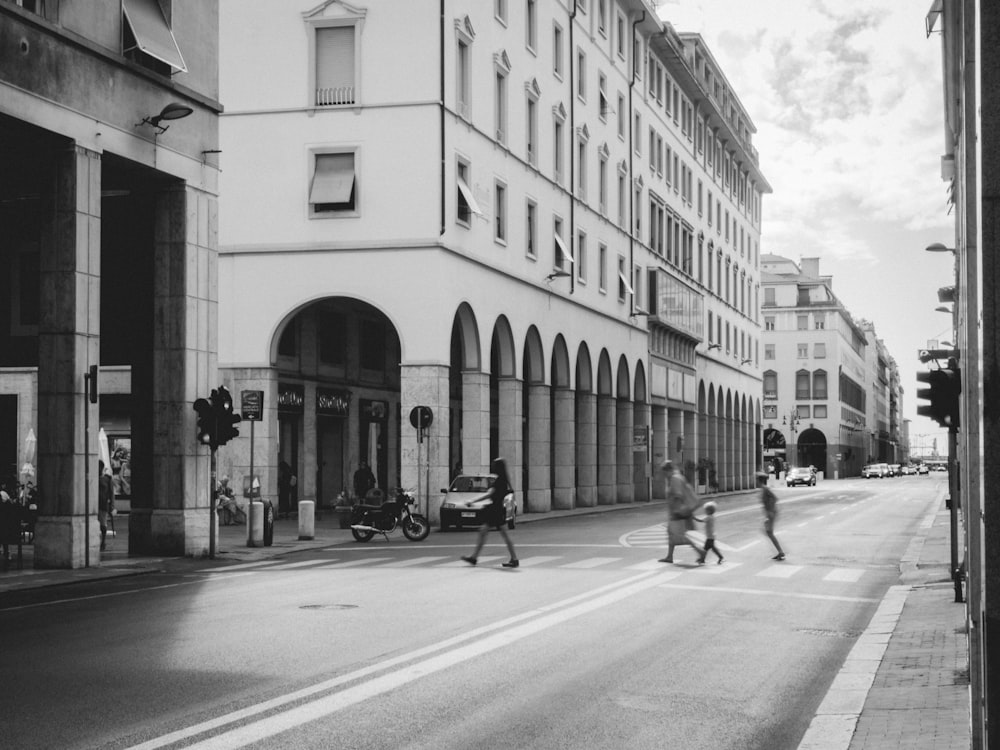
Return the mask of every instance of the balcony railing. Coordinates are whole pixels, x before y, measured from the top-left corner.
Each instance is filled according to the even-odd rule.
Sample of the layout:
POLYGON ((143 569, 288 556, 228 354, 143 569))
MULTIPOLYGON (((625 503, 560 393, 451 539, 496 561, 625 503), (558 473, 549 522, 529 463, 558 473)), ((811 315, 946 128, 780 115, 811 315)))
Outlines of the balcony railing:
POLYGON ((316 88, 316 106, 326 106, 347 105, 355 103, 355 91, 353 86, 344 86, 338 87, 316 88))

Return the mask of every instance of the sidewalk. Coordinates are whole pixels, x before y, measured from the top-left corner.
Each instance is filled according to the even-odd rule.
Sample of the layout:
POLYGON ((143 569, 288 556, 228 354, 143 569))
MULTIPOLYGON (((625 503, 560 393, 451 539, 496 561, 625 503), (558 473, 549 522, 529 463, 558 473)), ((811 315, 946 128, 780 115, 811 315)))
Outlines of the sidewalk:
POLYGON ((891 587, 864 633, 860 636, 811 723, 798 750, 968 750, 971 745, 970 692, 965 604, 955 603, 955 590, 950 574, 950 513, 941 499, 928 514, 901 561, 900 585, 891 587))

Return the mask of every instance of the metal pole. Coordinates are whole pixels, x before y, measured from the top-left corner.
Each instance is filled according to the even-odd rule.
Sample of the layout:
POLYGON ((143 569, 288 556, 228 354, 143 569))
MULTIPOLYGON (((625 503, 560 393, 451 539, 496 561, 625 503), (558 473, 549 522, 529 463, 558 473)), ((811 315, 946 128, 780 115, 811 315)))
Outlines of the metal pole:
POLYGON ((84 521, 85 533, 85 567, 90 567, 89 538, 90 500, 89 441, 89 391, 89 372, 84 373, 85 387, 84 412, 85 436, 84 450, 85 472, 85 517, 84 521))
POLYGON ((949 428, 948 437, 948 449, 950 528, 951 557, 950 561, 955 594, 955 602, 961 604, 964 600, 962 582, 962 572, 959 563, 958 536, 958 507, 960 503, 956 462, 957 438, 957 431, 949 428))
POLYGON ((252 538, 252 512, 254 476, 254 430, 255 420, 250 422, 250 471, 249 494, 249 499, 247 511, 247 528, 248 532, 247 541, 247 546, 251 546, 252 538))
POLYGON ((209 557, 214 560, 216 549, 217 516, 216 512, 217 500, 217 450, 213 448, 210 455, 210 479, 211 483, 210 502, 210 530, 209 557))

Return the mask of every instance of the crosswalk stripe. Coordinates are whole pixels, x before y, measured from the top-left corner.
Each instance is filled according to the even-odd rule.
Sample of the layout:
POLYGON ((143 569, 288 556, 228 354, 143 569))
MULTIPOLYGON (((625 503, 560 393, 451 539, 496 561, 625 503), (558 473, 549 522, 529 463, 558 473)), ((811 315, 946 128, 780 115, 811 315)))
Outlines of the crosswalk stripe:
POLYGON ((323 565, 323 569, 338 569, 371 565, 374 563, 387 561, 393 559, 388 557, 377 557, 373 558, 362 558, 341 562, 329 562, 323 565))
POLYGON ((269 571, 278 570, 283 570, 299 568, 310 566, 317 566, 329 562, 325 560, 307 560, 305 561, 292 562, 275 565, 268 568, 269 571))
POLYGON ((772 565, 755 574, 756 576, 763 577, 786 579, 791 577, 802 570, 804 566, 788 565, 780 564, 782 565, 772 565))
POLYGON ((273 560, 268 560, 264 561, 258 561, 226 566, 209 570, 206 572, 213 574, 261 568, 275 565, 279 561, 273 560))
MULTIPOLYGON (((471 567, 468 563, 460 559, 434 565, 432 567, 439 568, 471 567)), ((477 564, 490 564, 496 561, 506 559, 501 556, 481 556, 476 560, 478 560, 477 564)))
POLYGON ((520 560, 520 567, 528 567, 561 559, 561 556, 533 556, 535 557, 524 558, 520 560))
POLYGON ((823 579, 824 581, 854 583, 858 581, 864 573, 864 569, 846 568, 841 568, 830 571, 823 579))
POLYGON ((721 564, 708 564, 696 570, 699 575, 719 575, 728 572, 743 564, 739 562, 725 562, 721 564))
POLYGON ((657 560, 649 560, 634 565, 626 566, 625 570, 647 571, 649 570, 664 569, 666 564, 660 562, 657 560))
POLYGON ((594 557, 562 565, 561 568, 579 569, 588 569, 597 567, 622 560, 618 557, 594 557))
POLYGON ((407 559, 395 560, 391 562, 382 564, 376 567, 408 567, 426 564, 449 559, 448 557, 440 556, 426 556, 407 559))

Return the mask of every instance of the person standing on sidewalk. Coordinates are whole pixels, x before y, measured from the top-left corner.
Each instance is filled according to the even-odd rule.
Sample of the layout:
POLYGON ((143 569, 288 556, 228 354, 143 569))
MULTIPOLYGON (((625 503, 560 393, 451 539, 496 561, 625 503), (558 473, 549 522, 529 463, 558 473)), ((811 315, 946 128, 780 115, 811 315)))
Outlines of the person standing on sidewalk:
POLYGON ((694 516, 695 520, 705 523, 705 542, 704 547, 698 561, 699 564, 704 564, 709 550, 712 550, 718 556, 717 564, 721 564, 725 559, 715 544, 715 515, 717 506, 714 502, 710 501, 704 505, 705 517, 694 516))
POLYGON ((756 473, 758 486, 760 489, 760 497, 765 516, 764 528, 766 534, 771 541, 778 553, 771 559, 781 561, 785 559, 785 554, 774 533, 774 523, 777 517, 776 497, 772 490, 768 487, 768 475, 763 472, 756 473))
POLYGON ((479 529, 477 544, 471 556, 462 556, 462 560, 472 565, 477 565, 478 556, 485 542, 490 527, 494 526, 499 531, 507 546, 510 556, 510 561, 503 563, 503 567, 516 568, 520 565, 513 543, 504 527, 506 520, 506 514, 504 502, 505 498, 512 490, 505 460, 498 457, 492 461, 492 471, 497 477, 489 492, 490 505, 487 507, 486 520, 479 529))
POLYGON ((108 518, 113 508, 114 494, 112 474, 106 470, 103 460, 99 460, 98 483, 98 517, 100 532, 100 550, 106 550, 106 538, 108 526, 108 518))

